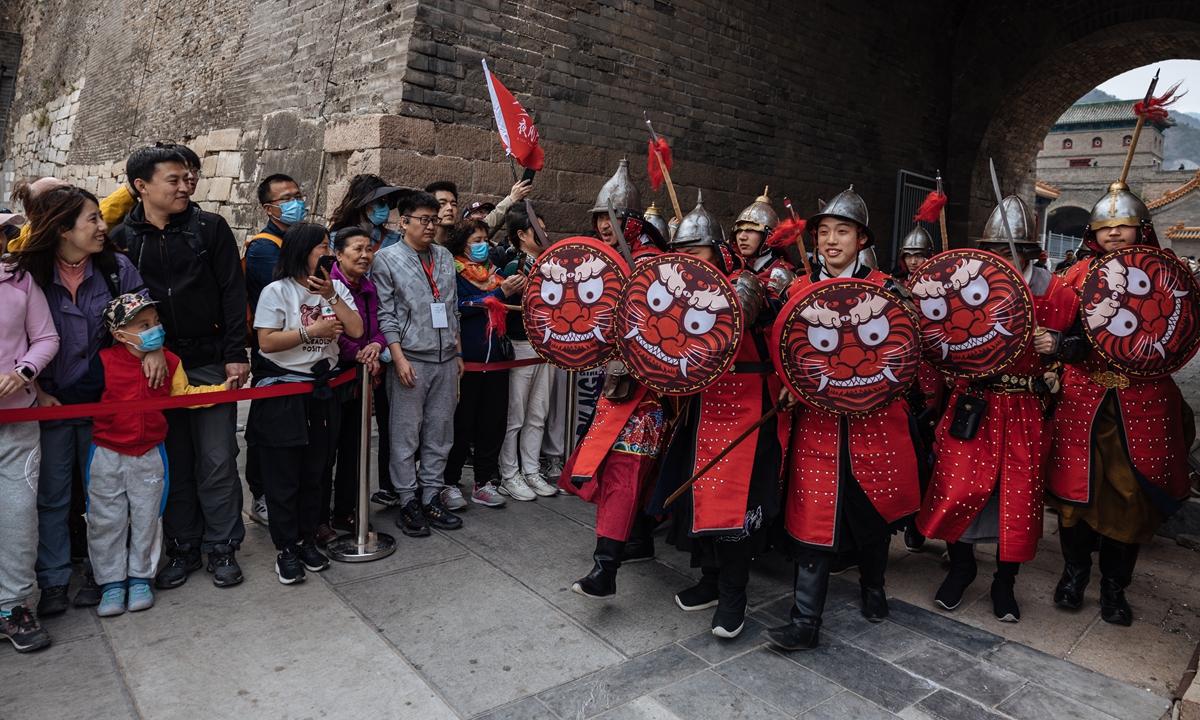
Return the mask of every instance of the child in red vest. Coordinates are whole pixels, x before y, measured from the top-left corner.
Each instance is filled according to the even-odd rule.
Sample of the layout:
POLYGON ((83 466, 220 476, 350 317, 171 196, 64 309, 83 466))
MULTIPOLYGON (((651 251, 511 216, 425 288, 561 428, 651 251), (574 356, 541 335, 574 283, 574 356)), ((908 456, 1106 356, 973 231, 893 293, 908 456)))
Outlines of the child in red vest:
MULTIPOLYGON (((155 603, 150 587, 162 545, 161 512, 166 495, 167 465, 163 443, 167 432, 167 424, 161 411, 146 411, 94 417, 91 452, 85 478, 88 493, 87 522, 89 552, 96 582, 102 586, 102 599, 97 614, 106 616, 148 609, 155 603)), ((102 403, 130 402, 159 397, 222 391, 229 385, 190 386, 179 358, 167 350, 165 354, 171 384, 151 389, 140 365, 145 355, 162 347, 165 335, 153 302, 139 294, 124 294, 110 301, 102 314, 105 325, 117 343, 100 351, 84 381, 98 392, 102 403)))

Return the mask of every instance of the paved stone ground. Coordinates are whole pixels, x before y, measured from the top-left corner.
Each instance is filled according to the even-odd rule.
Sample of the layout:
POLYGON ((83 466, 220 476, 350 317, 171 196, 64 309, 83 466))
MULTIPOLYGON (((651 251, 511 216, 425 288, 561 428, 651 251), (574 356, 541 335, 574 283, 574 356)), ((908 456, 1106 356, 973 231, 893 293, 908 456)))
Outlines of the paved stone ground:
MULTIPOLYGON (((104 619, 78 609, 45 621, 56 642, 48 650, 24 656, 0 650, 0 720, 31 718, 357 717, 530 719, 687 720, 710 718, 903 718, 911 720, 1074 718, 1135 720, 1160 718, 1200 636, 1196 555, 1161 537, 1146 547, 1129 595, 1137 617, 1131 629, 1100 622, 1094 585, 1080 613, 1061 612, 1049 602, 1061 563, 1051 515, 1038 558, 1023 568, 1016 588, 1024 616, 1019 624, 1001 624, 990 615, 988 548, 981 548, 981 574, 961 607, 951 614, 933 611, 931 598, 945 571, 939 542, 911 555, 895 540, 888 577, 891 617, 882 624, 870 624, 859 615, 855 572, 833 579, 820 650, 786 655, 767 649, 758 632, 786 620, 792 568, 774 555, 757 560, 752 572, 748 626, 735 641, 719 641, 709 633, 709 612, 680 612, 671 597, 699 577, 682 555, 660 543, 658 560, 621 569, 617 600, 597 603, 569 592, 570 583, 590 568, 595 509, 571 497, 557 497, 495 510, 471 506, 462 529, 414 541, 394 529, 394 510, 373 512, 375 526, 397 536, 398 552, 381 562, 334 566, 299 586, 280 586, 271 569, 274 555, 266 529, 251 522, 240 558, 248 580, 236 589, 215 589, 202 570, 180 589, 160 592, 154 610, 104 619)), ((1183 386, 1198 408, 1200 363, 1193 363, 1183 386)))

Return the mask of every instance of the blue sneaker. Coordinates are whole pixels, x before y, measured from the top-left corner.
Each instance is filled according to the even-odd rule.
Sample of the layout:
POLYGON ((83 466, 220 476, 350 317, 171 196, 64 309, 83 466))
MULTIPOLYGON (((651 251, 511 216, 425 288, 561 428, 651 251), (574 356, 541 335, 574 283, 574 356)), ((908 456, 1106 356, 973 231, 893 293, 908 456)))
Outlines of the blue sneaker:
POLYGON ((122 582, 121 584, 111 584, 105 585, 103 590, 100 604, 97 612, 99 616, 103 617, 120 615, 126 611, 126 588, 122 582))
POLYGON ((154 604, 154 597, 148 580, 142 581, 131 581, 128 590, 128 612, 135 612, 150 609, 154 604))

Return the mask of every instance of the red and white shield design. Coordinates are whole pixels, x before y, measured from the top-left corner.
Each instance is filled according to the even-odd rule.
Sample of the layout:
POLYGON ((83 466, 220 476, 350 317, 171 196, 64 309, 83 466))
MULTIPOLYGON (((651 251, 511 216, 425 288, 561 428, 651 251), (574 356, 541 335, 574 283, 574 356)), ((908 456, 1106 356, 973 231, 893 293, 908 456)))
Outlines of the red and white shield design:
POLYGON ((730 367, 738 351, 743 331, 740 303, 732 285, 716 267, 692 255, 673 252, 642 262, 629 278, 619 300, 615 324, 620 354, 633 377, 655 391, 673 395, 684 395, 699 392, 722 376, 730 367))
POLYGON ((568 370, 586 370, 601 366, 616 354, 613 324, 617 302, 629 271, 623 259, 606 244, 591 238, 575 237, 559 241, 543 252, 530 272, 523 308, 523 321, 527 336, 534 350, 551 365, 568 370))
POLYGON ((916 377, 920 364, 919 333, 915 314, 896 297, 875 284, 861 280, 839 279, 811 285, 786 303, 774 327, 772 353, 777 372, 791 393, 817 409, 839 414, 858 414, 870 412, 898 398, 916 377))
POLYGON ((1011 264, 991 253, 974 249, 961 249, 940 253, 918 268, 909 285, 913 301, 918 307, 923 355, 930 364, 946 375, 970 379, 987 377, 1001 372, 1019 360, 1029 343, 1035 326, 1033 297, 1025 279, 1011 264))
POLYGON ((1095 262, 1085 278, 1081 291, 1081 312, 1084 330, 1098 353, 1110 364, 1128 374, 1146 378, 1159 377, 1175 372, 1192 358, 1200 341, 1200 287, 1191 272, 1174 256, 1157 248, 1146 246, 1131 246, 1103 256, 1095 262))

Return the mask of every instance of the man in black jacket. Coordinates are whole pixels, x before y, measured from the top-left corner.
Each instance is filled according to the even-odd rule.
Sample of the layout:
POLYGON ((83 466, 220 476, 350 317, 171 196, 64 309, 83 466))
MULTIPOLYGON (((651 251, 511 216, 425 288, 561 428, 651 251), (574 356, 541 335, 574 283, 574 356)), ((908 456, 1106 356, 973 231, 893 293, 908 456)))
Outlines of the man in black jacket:
MULTIPOLYGON (((198 384, 218 384, 228 377, 237 378, 236 387, 246 386, 249 373, 245 330, 246 292, 237 243, 225 219, 190 202, 186 159, 172 148, 151 146, 132 153, 126 164, 127 176, 143 200, 110 235, 139 270, 153 300, 157 301, 160 320, 166 333, 166 347, 179 356, 191 382, 198 384)), ((218 587, 239 584, 243 577, 234 555, 244 537, 241 485, 237 470, 236 403, 227 403, 200 409, 166 410, 169 428, 166 440, 170 482, 163 521, 170 562, 156 576, 156 587, 169 588, 184 584, 188 573, 202 567, 202 552, 208 555, 207 567, 218 587)))

